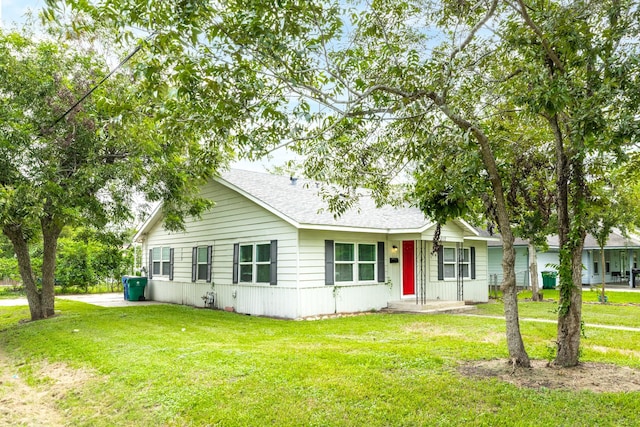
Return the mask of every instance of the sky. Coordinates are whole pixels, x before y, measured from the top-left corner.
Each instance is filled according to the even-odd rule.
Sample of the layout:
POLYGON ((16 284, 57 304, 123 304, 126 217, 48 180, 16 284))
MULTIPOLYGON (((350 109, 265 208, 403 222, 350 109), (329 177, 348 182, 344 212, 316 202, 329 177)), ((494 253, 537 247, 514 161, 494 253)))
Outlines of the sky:
MULTIPOLYGON (((44 0, 0 0, 0 25, 4 28, 10 28, 16 25, 18 26, 26 20, 25 16, 30 9, 37 17, 37 12, 45 6, 44 0)), ((255 162, 241 161, 235 163, 231 166, 235 168, 253 171, 263 172, 267 171, 275 166, 281 166, 287 160, 293 159, 294 155, 285 149, 280 149, 272 153, 271 159, 267 159, 255 162)))
POLYGON ((29 9, 38 10, 44 6, 44 0, 0 0, 0 16, 3 27, 10 27, 15 23, 19 24, 25 20, 24 16, 29 9))

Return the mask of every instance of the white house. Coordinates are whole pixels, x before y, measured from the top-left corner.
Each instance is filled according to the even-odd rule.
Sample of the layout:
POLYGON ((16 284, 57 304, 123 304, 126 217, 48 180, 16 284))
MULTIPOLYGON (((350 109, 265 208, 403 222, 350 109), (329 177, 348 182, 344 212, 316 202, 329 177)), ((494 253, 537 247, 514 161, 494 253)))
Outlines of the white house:
MULTIPOLYGON (((634 269, 638 269, 638 262, 640 254, 640 240, 633 237, 626 237, 617 231, 612 231, 609 236, 606 246, 604 247, 605 263, 601 266, 601 250, 595 238, 588 234, 585 239, 582 255, 583 272, 582 277, 582 285, 598 285, 602 283, 602 274, 607 284, 631 284, 631 273, 634 269)), ((559 261, 559 243, 558 236, 549 236, 547 240, 548 250, 543 252, 537 251, 537 267, 539 276, 544 271, 557 271, 554 267, 559 261)), ((514 243, 516 251, 516 278, 518 286, 529 286, 528 246, 526 240, 516 239, 514 243)), ((497 277, 499 282, 502 276, 502 246, 500 241, 490 241, 489 246, 489 267, 490 281, 497 277)), ((542 284, 541 276, 538 282, 542 284)))
POLYGON ((149 280, 145 297, 155 300, 202 307, 204 294, 214 292, 216 307, 247 314, 289 318, 298 318, 325 314, 375 310, 387 307, 389 302, 405 299, 418 301, 437 300, 484 302, 488 301, 487 241, 492 239, 460 219, 446 224, 441 229, 442 248, 432 255, 432 240, 436 225, 415 208, 376 207, 372 199, 363 198, 358 207, 336 218, 326 207, 314 182, 262 173, 232 170, 212 180, 202 188, 203 195, 215 201, 215 207, 198 219, 187 219, 185 232, 171 233, 162 228, 161 210, 157 209, 136 234, 135 240, 143 245, 143 264, 147 269, 149 280))

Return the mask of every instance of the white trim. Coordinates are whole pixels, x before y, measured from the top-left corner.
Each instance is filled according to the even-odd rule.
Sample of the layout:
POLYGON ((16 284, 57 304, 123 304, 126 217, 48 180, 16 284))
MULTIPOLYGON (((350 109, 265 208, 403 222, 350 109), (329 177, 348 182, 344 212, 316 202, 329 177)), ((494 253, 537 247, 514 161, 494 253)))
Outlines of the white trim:
MULTIPOLYGON (((366 233, 370 233, 391 235, 406 234, 421 234, 436 225, 436 222, 429 221, 425 218, 426 223, 419 227, 415 228, 384 228, 349 226, 308 223, 301 223, 293 219, 267 203, 248 192, 226 180, 223 177, 217 176, 212 178, 213 182, 218 183, 242 196, 258 205, 295 228, 299 230, 309 230, 366 233)), ((140 226, 139 230, 133 237, 133 242, 142 242, 147 232, 160 220, 162 213, 162 203, 159 203, 154 209, 151 214, 144 223, 140 226)), ((463 229, 464 239, 486 241, 500 241, 499 237, 487 237, 481 236, 479 232, 467 222, 461 219, 457 219, 452 221, 463 229)))

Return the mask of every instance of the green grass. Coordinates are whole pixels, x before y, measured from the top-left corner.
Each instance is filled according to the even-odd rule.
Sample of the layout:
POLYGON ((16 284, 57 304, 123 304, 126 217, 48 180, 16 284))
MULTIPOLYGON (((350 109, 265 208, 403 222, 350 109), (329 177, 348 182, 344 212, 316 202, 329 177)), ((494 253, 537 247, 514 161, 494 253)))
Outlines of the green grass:
MULTIPOLYGON (((640 328, 640 292, 623 292, 607 291, 606 295, 609 297, 609 302, 605 304, 597 303, 597 296, 595 291, 583 291, 582 321, 589 324, 615 325, 640 328)), ((518 307, 520 318, 536 318, 552 320, 556 320, 558 316, 557 312, 558 290, 544 290, 544 302, 530 302, 531 295, 530 291, 521 292, 518 307)), ((487 304, 478 305, 478 314, 495 315, 504 315, 503 303, 499 302, 487 304)))
MULTIPOLYGON (((89 426, 135 425, 312 426, 512 425, 525 426, 552 425, 637 425, 640 407, 640 393, 603 393, 523 389, 492 379, 473 379, 462 376, 455 370, 460 361, 507 357, 502 319, 445 315, 401 315, 375 314, 318 321, 285 321, 172 305, 161 305, 104 309, 77 302, 58 300, 59 316, 45 321, 17 323, 29 314, 25 306, 0 309, 0 345, 23 375, 38 387, 46 387, 48 381, 36 378, 41 362, 62 362, 74 368, 87 368, 96 373, 95 378, 57 402, 70 425, 89 426)), ((606 362, 640 368, 640 332, 593 330, 583 342, 583 360, 606 362)), ((556 332, 554 324, 523 322, 521 331, 531 358, 545 359, 556 332)), ((542 312, 553 304, 543 302, 530 310, 542 312)), ((640 308, 634 307, 639 318, 640 308)))

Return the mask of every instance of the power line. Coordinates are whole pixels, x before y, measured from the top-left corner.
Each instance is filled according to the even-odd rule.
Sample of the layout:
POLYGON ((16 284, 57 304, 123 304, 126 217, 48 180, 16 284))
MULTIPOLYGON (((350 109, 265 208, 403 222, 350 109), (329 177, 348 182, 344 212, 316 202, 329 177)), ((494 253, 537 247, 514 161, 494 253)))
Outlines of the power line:
MULTIPOLYGON (((125 64, 142 48, 143 44, 141 43, 135 47, 133 51, 126 56, 121 62, 104 77, 95 85, 67 110, 59 117, 53 122, 49 129, 53 128, 57 124, 67 116, 74 109, 79 105, 87 98, 99 87, 107 80, 119 69, 125 64)), ((148 36, 145 40, 146 42, 156 35, 156 31, 148 36)))

